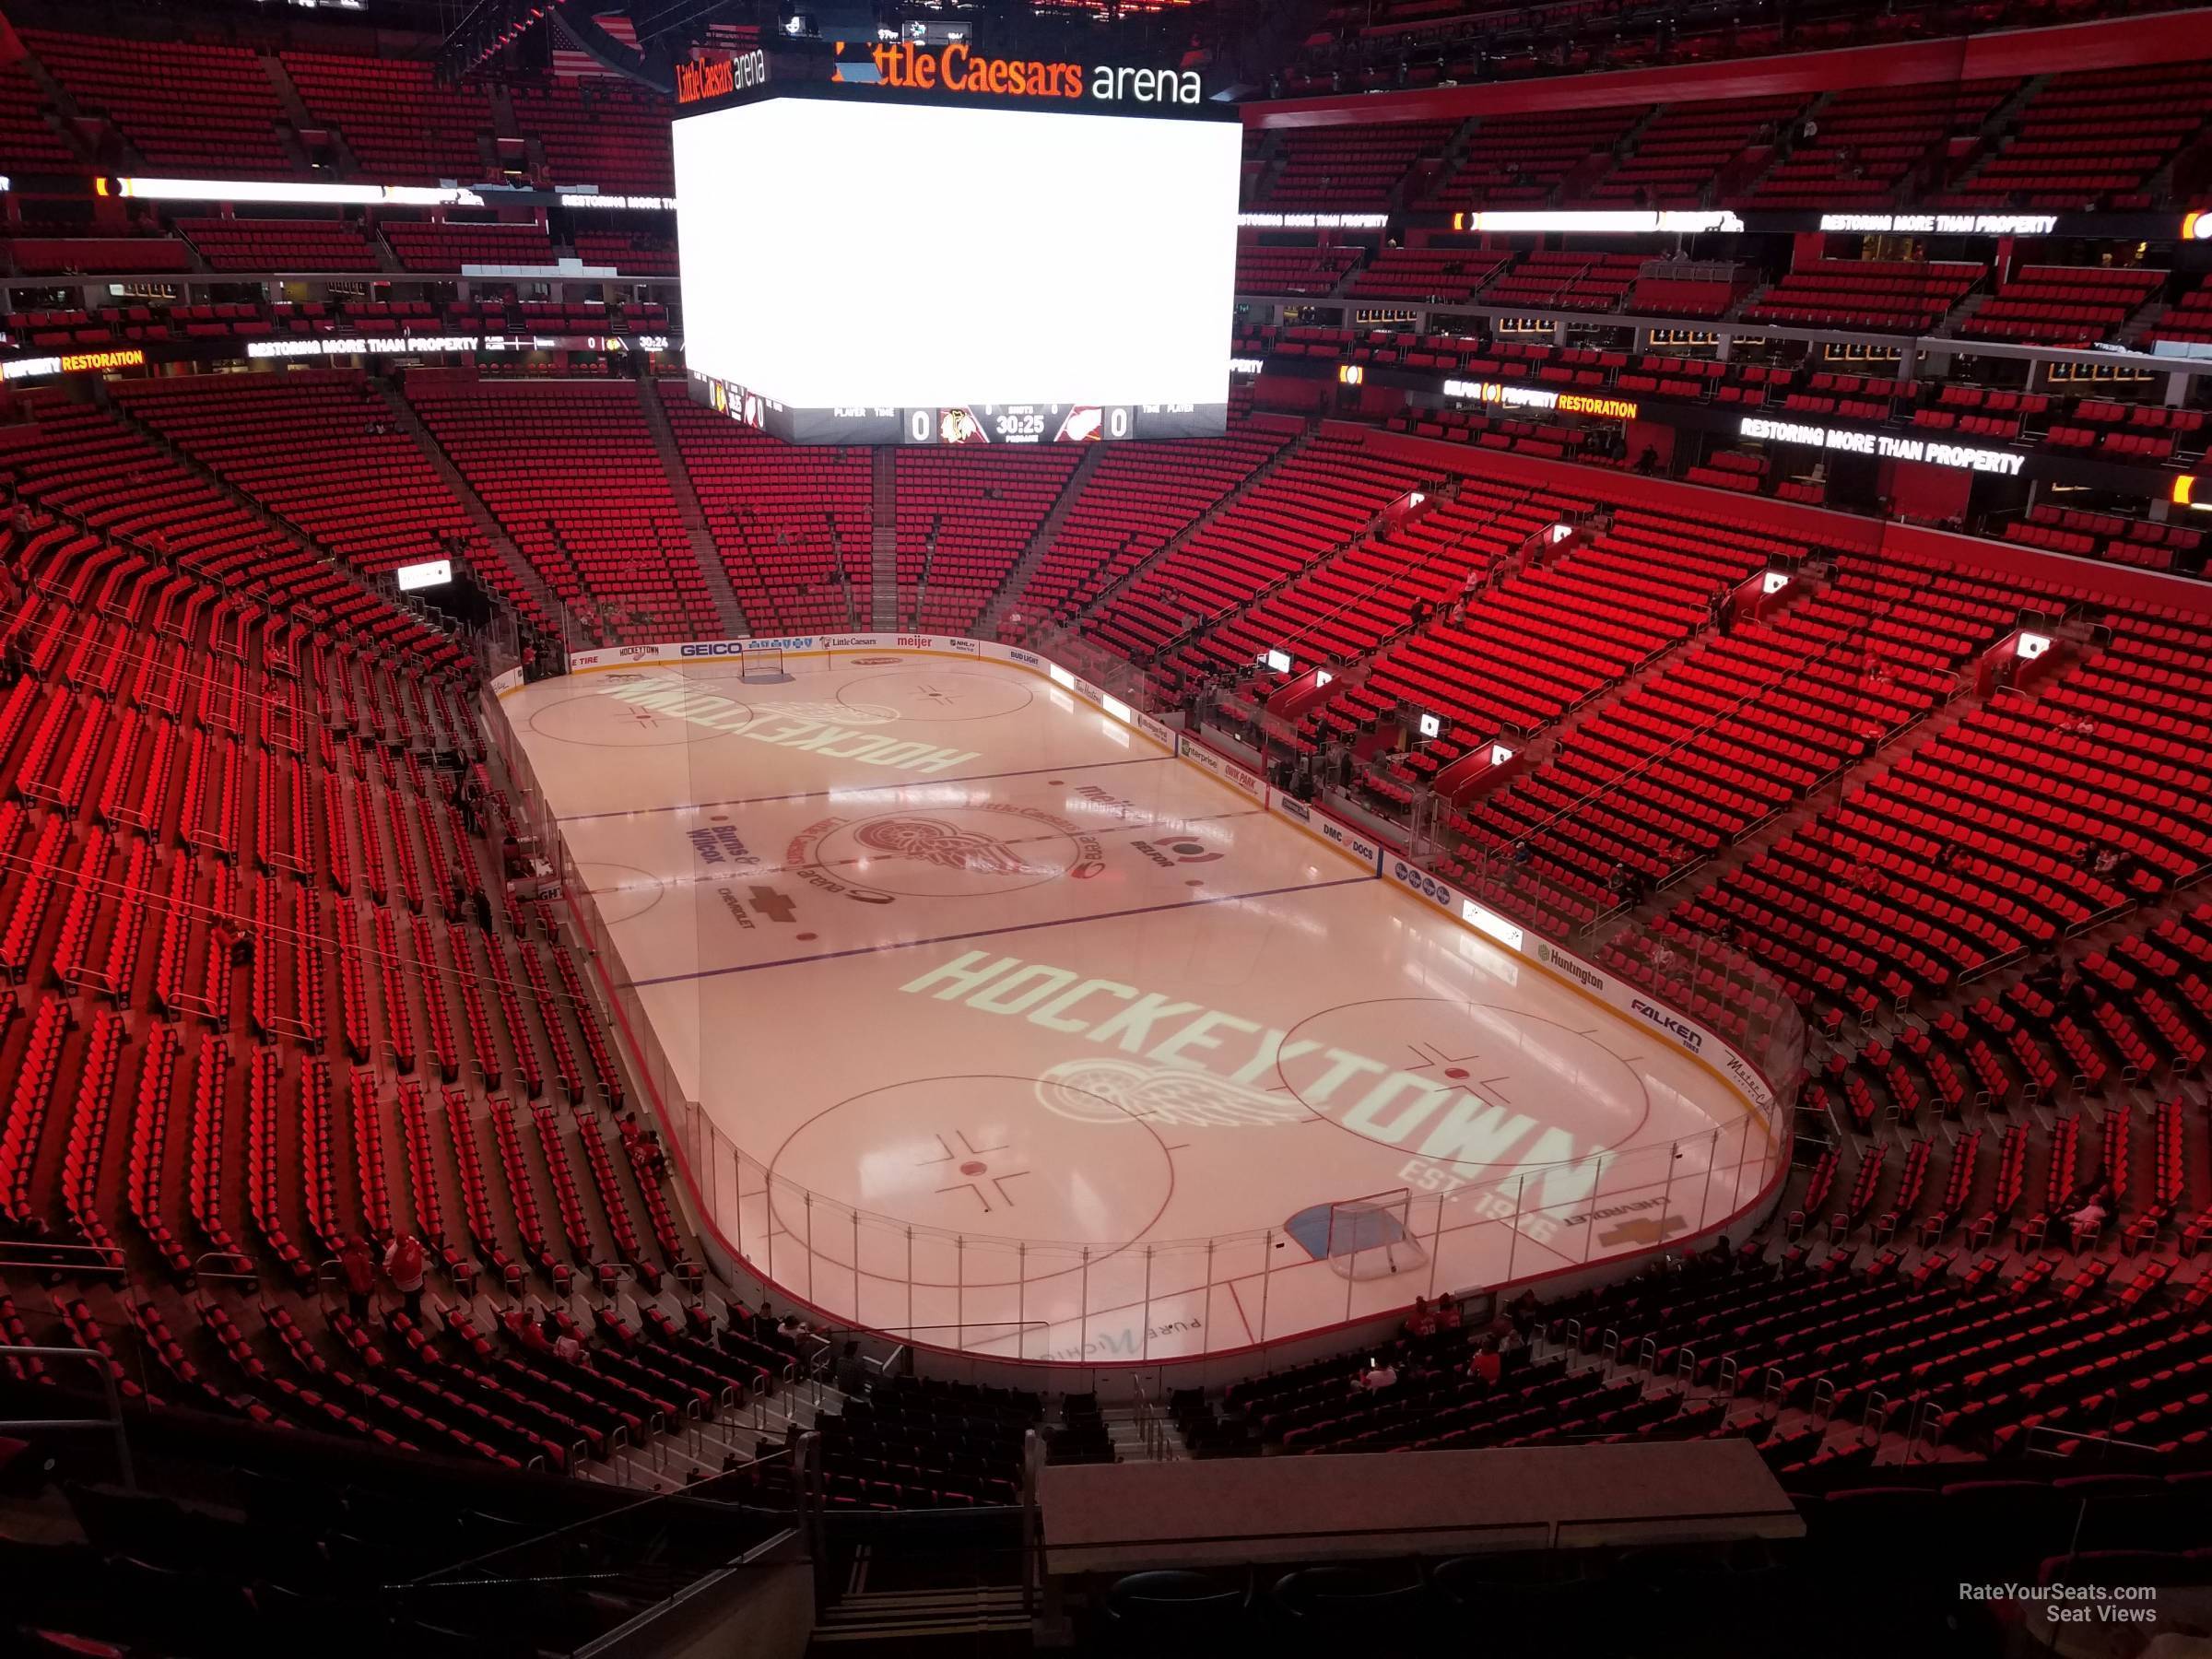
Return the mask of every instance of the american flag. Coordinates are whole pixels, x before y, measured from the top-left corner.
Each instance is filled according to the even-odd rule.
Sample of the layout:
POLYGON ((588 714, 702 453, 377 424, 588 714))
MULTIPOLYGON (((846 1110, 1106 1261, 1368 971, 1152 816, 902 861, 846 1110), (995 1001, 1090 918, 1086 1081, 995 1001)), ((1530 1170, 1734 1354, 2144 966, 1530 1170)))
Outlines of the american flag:
MULTIPOLYGON (((603 76, 610 73, 589 55, 574 47, 565 30, 559 28, 556 13, 553 52, 551 55, 552 69, 557 77, 572 78, 589 76, 603 76)), ((593 21, 618 42, 633 50, 637 47, 634 25, 626 14, 594 15, 593 21)))

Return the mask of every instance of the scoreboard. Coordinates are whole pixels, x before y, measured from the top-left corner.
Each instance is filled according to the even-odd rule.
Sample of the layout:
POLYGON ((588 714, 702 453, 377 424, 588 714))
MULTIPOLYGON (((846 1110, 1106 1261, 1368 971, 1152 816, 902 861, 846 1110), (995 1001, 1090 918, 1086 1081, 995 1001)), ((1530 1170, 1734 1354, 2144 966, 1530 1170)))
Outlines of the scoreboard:
POLYGON ((834 406, 825 408, 793 408, 694 370, 692 377, 694 394, 731 418, 796 443, 818 445, 891 445, 1025 444, 1101 441, 1127 439, 1166 440, 1221 435, 1225 429, 1227 402, 1171 404, 988 404, 943 406, 834 406))
POLYGON ((743 75, 694 76, 700 96, 673 127, 686 347, 696 395, 735 418, 795 442, 868 444, 1049 443, 1219 435, 1226 428, 1241 128, 1230 109, 1202 100, 1195 74, 1108 65, 1009 64, 955 42, 935 53, 907 44, 860 57, 847 78, 782 81, 755 55, 743 75))

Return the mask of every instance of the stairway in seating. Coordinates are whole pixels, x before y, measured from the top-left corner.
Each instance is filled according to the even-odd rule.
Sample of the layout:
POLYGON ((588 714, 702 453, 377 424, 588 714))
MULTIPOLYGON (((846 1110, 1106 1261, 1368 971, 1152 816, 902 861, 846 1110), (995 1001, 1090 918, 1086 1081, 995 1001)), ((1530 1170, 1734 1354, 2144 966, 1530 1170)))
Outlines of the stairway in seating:
MULTIPOLYGON (((1252 593, 1205 620, 1162 652, 1163 663, 1171 659, 1171 654, 1196 649, 1200 642, 1244 621, 1252 613, 1290 591, 1333 571, 1340 559, 1369 546, 1393 527, 1396 501, 1383 505, 1341 541, 1316 552, 1305 565, 1266 587, 1252 593)), ((1454 477, 1425 479, 1415 487, 1440 502, 1453 502, 1458 497, 1460 480, 1454 477)), ((1380 653, 1381 645, 1339 666, 1339 678, 1352 665, 1380 653)), ((1285 649, 1306 636, 1302 629, 1279 641, 1285 649)), ((1316 621, 1325 622, 1340 613, 1342 605, 1321 612, 1316 621)), ((1362 592, 1361 598, 1378 591, 1385 584, 1380 582, 1362 592)))
POLYGON ((635 383, 655 449, 671 487, 679 519, 715 606, 724 637, 748 637, 752 631, 729 579, 727 570, 710 531, 656 384, 648 379, 635 383))
POLYGON ((877 632, 894 632, 899 628, 898 601, 896 448, 880 445, 872 451, 872 629, 877 632))
POLYGON ((418 415, 409 401, 396 386, 381 377, 370 376, 367 382, 382 398, 404 430, 409 433, 453 497, 462 504, 477 536, 493 547, 548 618, 559 618, 565 606, 535 567, 518 548, 418 415))
POLYGON ((1020 1586, 979 1584, 948 1588, 850 1592, 841 1595, 823 1610, 812 1634, 812 1644, 867 1642, 893 1643, 902 1654, 1027 1653, 1030 1650, 1030 1614, 1024 1609, 1020 1586))
POLYGON ((1022 555, 1012 566, 972 627, 978 638, 995 639, 1005 616, 1053 545, 1068 512, 1088 484, 1104 453, 1104 444, 1095 443, 1086 446, 1077 467, 1071 472, 1053 507, 1038 525, 1022 555))
POLYGON ((1319 424, 1308 424, 1281 446, 1276 453, 1138 563, 1101 588, 1082 606, 1077 620, 1078 627, 1104 614, 1109 603, 1182 549, 1188 541, 1257 488, 1312 441, 1320 431, 1319 424))

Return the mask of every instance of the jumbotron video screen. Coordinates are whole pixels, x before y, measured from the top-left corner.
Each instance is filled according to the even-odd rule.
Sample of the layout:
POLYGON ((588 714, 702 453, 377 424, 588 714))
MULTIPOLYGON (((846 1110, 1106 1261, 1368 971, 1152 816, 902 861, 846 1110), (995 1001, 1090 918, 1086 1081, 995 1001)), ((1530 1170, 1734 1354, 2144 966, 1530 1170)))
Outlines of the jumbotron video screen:
POLYGON ((853 444, 1029 442, 1217 436, 1226 428, 1241 128, 1211 110, 1119 114, 1108 74, 1101 100, 1068 68, 1078 95, 958 102, 882 86, 763 88, 742 100, 677 118, 674 144, 687 356, 698 394, 736 418, 795 442, 853 444))

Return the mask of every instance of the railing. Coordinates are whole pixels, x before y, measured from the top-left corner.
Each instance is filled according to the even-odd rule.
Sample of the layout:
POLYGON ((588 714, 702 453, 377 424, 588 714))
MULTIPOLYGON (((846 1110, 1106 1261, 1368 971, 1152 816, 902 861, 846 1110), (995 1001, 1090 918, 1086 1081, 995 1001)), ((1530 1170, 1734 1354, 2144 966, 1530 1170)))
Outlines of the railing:
MULTIPOLYGON (((1430 1166, 1395 1205, 1396 1256, 1374 1273, 1312 1251, 1285 1226, 1140 1242, 1017 1238, 915 1224, 810 1189, 741 1147, 691 1096, 700 1077, 742 1078, 742 1052, 700 1027, 678 1066, 638 988, 629 983, 606 916, 573 870, 522 747, 502 715, 492 715, 490 734, 567 888, 569 917, 594 962, 585 978, 607 1027, 628 1049, 643 1091, 656 1101, 711 1257, 725 1274, 745 1268, 830 1324, 865 1328, 925 1347, 1016 1362, 1128 1366, 1253 1350, 1399 1312, 1417 1294, 1455 1293, 1633 1255, 1710 1230, 1760 1205, 1779 1185, 1790 1158, 1787 1096, 1802 1062, 1804 1032, 1794 1007, 1745 959, 1653 943, 1653 959, 1622 976, 1689 1010, 1717 966, 1775 1001, 1736 1047, 1778 1088, 1738 1118, 1674 1141, 1586 1153, 1492 1179, 1430 1166)), ((1100 691, 1142 677, 1116 658, 1123 679, 1100 670, 1100 691)))
POLYGON ((1143 1364, 1279 1343, 1296 1335, 1394 1312, 1414 1297, 1511 1283, 1527 1272, 1603 1262, 1698 1235, 1753 1205, 1786 1170, 1788 1150, 1755 1114, 1678 1141, 1596 1154, 1499 1181, 1452 1182, 1446 1190, 1408 1194, 1399 1212, 1396 1269, 1371 1278, 1308 1253, 1297 1236, 1282 1227, 1133 1246, 1014 1239, 923 1227, 833 1199, 778 1175, 737 1146, 700 1106, 683 1101, 673 1128, 704 1224, 745 1264, 800 1303, 913 1345, 1002 1359, 1074 1364, 1143 1364))
POLYGON ((1151 1397, 1150 1392, 1140 1379, 1136 1382, 1133 1417, 1147 1458, 1152 1461, 1169 1461, 1173 1457, 1167 1422, 1159 1408, 1151 1397))
POLYGON ((0 1433, 72 1430, 107 1430, 112 1434, 120 1482, 125 1491, 136 1491, 134 1467, 131 1460, 119 1389, 106 1356, 76 1347, 0 1344, 0 1357, 17 1356, 88 1363, 100 1379, 109 1409, 105 1418, 53 1418, 0 1419, 0 1433))
POLYGON ((2082 1453, 2063 1449, 2067 1446, 2096 1449, 2096 1461, 2101 1464, 2112 1461, 2111 1454, 2115 1451, 2139 1454, 2147 1462, 2162 1465, 2171 1454, 2159 1447, 2108 1435, 2085 1433, 2050 1425, 2031 1425, 2022 1441, 2023 1455, 2072 1460, 2082 1453))
POLYGON ((526 1585, 588 1593, 599 1586, 649 1613, 665 1609, 707 1577, 752 1564, 784 1542, 803 1518, 795 1504, 804 1499, 792 1450, 780 1447, 749 1464, 523 1539, 405 1582, 383 1585, 383 1594, 394 1612, 436 1624, 441 1606, 465 1606, 472 1595, 526 1585), (781 1471, 790 1486, 789 1502, 756 1503, 755 1481, 760 1471, 781 1471))

